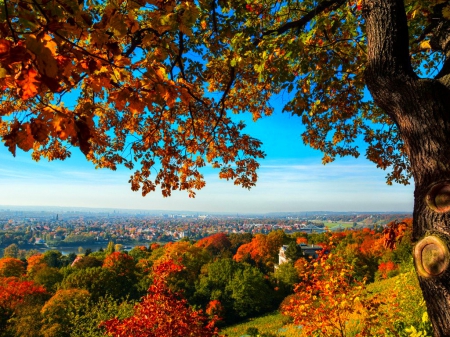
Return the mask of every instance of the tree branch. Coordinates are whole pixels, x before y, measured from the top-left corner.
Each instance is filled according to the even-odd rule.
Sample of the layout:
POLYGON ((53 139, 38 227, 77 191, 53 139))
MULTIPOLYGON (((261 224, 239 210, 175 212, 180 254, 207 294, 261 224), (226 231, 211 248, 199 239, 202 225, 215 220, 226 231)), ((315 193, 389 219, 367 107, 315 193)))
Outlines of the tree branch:
POLYGON ((144 28, 139 30, 135 32, 132 38, 132 41, 130 45, 127 50, 122 53, 124 56, 128 57, 133 53, 136 48, 140 46, 144 38, 143 33, 147 32, 151 32, 152 33, 159 38, 160 38, 164 35, 170 31, 168 30, 167 30, 160 34, 157 30, 150 27, 146 28, 144 28))
MULTIPOLYGON (((182 57, 183 54, 185 49, 184 42, 184 35, 180 30, 179 32, 179 44, 178 53, 174 61, 171 66, 171 74, 173 74, 173 68, 178 62, 178 64, 180 68, 180 72, 183 79, 187 82, 188 82, 187 78, 186 78, 184 65, 182 57)), ((191 89, 187 86, 184 86, 187 91, 191 97, 202 104, 206 107, 208 106, 205 101, 193 93, 191 89)))
POLYGON ((222 120, 224 115, 225 115, 225 101, 232 87, 236 77, 235 67, 231 67, 230 70, 230 78, 227 84, 227 86, 225 90, 219 103, 221 107, 220 112, 215 124, 211 133, 211 137, 212 136, 214 135, 217 128, 217 127, 222 120))
POLYGON ((335 9, 341 6, 346 3, 346 0, 325 0, 320 3, 312 10, 298 20, 287 23, 276 29, 267 31, 261 35, 264 36, 273 34, 280 35, 292 29, 300 29, 304 27, 308 23, 318 15, 327 9, 335 9))
POLYGON ((11 31, 12 36, 15 43, 17 43, 17 40, 16 33, 13 27, 9 17, 8 9, 7 4, 7 0, 4 0, 5 15, 7 23, 11 31))

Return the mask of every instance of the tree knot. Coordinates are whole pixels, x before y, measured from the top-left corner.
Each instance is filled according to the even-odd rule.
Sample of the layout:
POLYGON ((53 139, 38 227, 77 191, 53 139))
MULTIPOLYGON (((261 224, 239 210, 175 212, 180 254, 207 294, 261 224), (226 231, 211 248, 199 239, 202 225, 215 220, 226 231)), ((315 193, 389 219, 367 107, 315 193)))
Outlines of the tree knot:
POLYGON ((448 249, 449 239, 440 233, 432 232, 427 232, 426 236, 415 245, 414 250, 414 260, 418 274, 422 277, 436 277, 444 273, 448 268, 450 260, 449 247, 448 249))

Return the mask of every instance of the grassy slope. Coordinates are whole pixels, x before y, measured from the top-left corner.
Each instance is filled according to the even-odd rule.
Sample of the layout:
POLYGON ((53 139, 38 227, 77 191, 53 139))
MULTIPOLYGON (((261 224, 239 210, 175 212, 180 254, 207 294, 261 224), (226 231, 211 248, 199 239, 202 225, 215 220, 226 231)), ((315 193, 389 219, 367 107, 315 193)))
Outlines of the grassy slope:
MULTIPOLYGON (((398 326, 400 323, 404 326, 399 329, 403 330, 413 325, 419 328, 425 308, 416 279, 412 270, 408 272, 386 280, 375 282, 367 286, 367 291, 373 295, 379 294, 382 299, 385 296, 390 296, 392 290, 398 288, 398 292, 400 311, 397 311, 393 316, 389 318, 391 324, 398 326)), ((242 323, 224 328, 220 331, 221 334, 229 337, 237 337, 246 336, 245 333, 249 327, 256 327, 260 333, 270 333, 285 337, 300 337, 300 331, 294 324, 285 324, 289 320, 277 311, 257 318, 250 319, 242 323)), ((386 307, 379 309, 390 311, 395 308, 390 307, 393 303, 387 300, 386 307)))
POLYGON ((260 333, 267 333, 278 334, 278 336, 293 337, 300 336, 299 329, 291 324, 286 324, 287 318, 277 311, 272 313, 262 316, 255 318, 250 319, 242 323, 224 328, 220 332, 221 335, 225 335, 229 337, 237 337, 246 336, 245 331, 250 327, 256 327, 260 333))

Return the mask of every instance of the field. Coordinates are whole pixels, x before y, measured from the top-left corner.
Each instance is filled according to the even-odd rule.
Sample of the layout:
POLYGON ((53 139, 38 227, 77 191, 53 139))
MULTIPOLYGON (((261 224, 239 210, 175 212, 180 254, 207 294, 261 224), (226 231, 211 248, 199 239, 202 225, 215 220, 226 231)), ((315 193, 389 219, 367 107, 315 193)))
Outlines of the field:
POLYGON ((259 317, 250 319, 242 323, 224 328, 220 332, 220 334, 230 337, 239 337, 248 336, 246 334, 247 328, 254 327, 258 329, 259 333, 267 333, 276 334, 276 336, 285 337, 299 337, 300 335, 298 327, 288 323, 288 319, 279 312, 276 311, 269 314, 259 317))
MULTIPOLYGON (((350 228, 353 227, 354 222, 345 222, 341 221, 337 222, 330 222, 317 220, 313 220, 310 222, 315 223, 324 223, 325 227, 332 229, 336 227, 346 228, 350 228)), ((360 224, 362 223, 357 223, 360 224)))

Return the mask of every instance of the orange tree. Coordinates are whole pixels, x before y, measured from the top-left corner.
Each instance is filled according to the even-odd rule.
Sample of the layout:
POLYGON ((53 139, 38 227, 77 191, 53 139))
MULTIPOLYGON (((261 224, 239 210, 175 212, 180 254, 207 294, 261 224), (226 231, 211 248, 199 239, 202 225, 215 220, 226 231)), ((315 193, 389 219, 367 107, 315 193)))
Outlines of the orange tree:
POLYGON ((244 125, 230 118, 231 113, 250 112, 255 120, 273 111, 268 102, 272 94, 284 89, 293 97, 285 106, 285 111, 299 116, 306 129, 302 136, 304 142, 324 152, 323 162, 327 163, 342 155, 359 156, 356 139, 366 140, 365 156, 380 168, 389 170, 387 182, 408 183, 410 176, 414 177, 415 193, 413 236, 416 241, 415 258, 421 285, 436 336, 450 335, 450 280, 448 244, 449 240, 450 181, 450 117, 448 110, 450 103, 449 29, 450 7, 448 0, 304 0, 296 2, 277 0, 180 1, 176 0, 120 0, 92 1, 3 0, 0 9, 0 117, 0 138, 14 155, 17 148, 32 152, 33 159, 67 159, 69 146, 77 146, 95 166, 115 169, 120 163, 135 171, 130 178, 131 188, 146 194, 159 186, 166 197, 175 189, 186 190, 191 196, 206 183, 200 169, 208 163, 220 171, 219 176, 246 187, 254 186, 257 178, 258 159, 264 156, 259 141, 244 133, 244 125), (79 97, 71 107, 61 104, 70 91, 79 97), (372 97, 364 94, 367 87, 372 97))
POLYGON ((190 337, 203 336, 208 337, 217 336, 217 331, 214 325, 214 318, 210 320, 200 311, 192 309, 185 300, 178 294, 170 290, 166 283, 167 277, 171 274, 181 271, 183 267, 168 260, 157 265, 154 269, 154 278, 153 283, 150 287, 147 294, 140 303, 135 306, 134 313, 131 317, 120 320, 116 318, 111 319, 102 323, 108 334, 113 336, 148 337, 190 337))
POLYGON ((31 255, 27 260, 27 275, 31 277, 33 277, 39 270, 48 266, 45 261, 44 258, 43 254, 38 253, 40 254, 31 255))
POLYGON ((215 255, 223 254, 226 252, 228 252, 231 247, 231 242, 227 236, 223 233, 219 233, 203 238, 196 242, 196 246, 204 248, 210 252, 215 255))
POLYGON ((356 282, 352 266, 346 263, 344 259, 334 254, 320 256, 317 260, 309 261, 304 261, 304 265, 300 273, 301 282, 294 287, 295 294, 286 298, 281 306, 282 313, 293 318, 294 323, 302 326, 302 336, 365 336, 384 335, 386 327, 380 326, 379 319, 377 312, 381 302, 376 296, 369 298, 364 295, 365 287, 364 283, 356 282))
POLYGON ((166 244, 163 248, 163 255, 158 258, 154 263, 155 268, 159 263, 164 263, 168 260, 172 260, 183 266, 183 269, 176 273, 172 273, 166 280, 167 283, 171 290, 178 292, 178 291, 182 291, 184 297, 188 299, 190 303, 193 303, 193 298, 195 295, 196 290, 195 289, 197 280, 202 268, 202 266, 209 262, 212 258, 211 254, 205 249, 186 241, 178 241, 178 242, 166 244))
POLYGON ((23 281, 16 277, 0 277, 0 335, 26 336, 37 335, 39 331, 39 321, 35 318, 39 317, 39 312, 46 299, 49 297, 45 289, 32 281, 23 281))
POLYGON ((272 271, 275 263, 277 262, 279 250, 283 244, 289 240, 285 233, 281 229, 276 231, 273 231, 266 235, 264 234, 257 234, 253 237, 251 242, 243 244, 239 247, 233 259, 239 262, 244 261, 249 258, 255 262, 262 270, 272 271))

